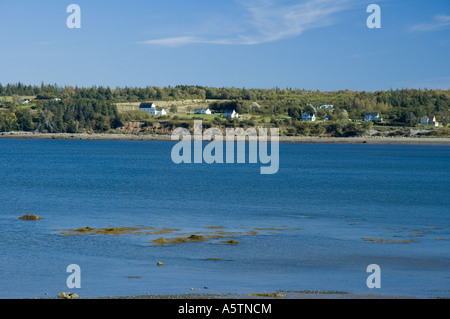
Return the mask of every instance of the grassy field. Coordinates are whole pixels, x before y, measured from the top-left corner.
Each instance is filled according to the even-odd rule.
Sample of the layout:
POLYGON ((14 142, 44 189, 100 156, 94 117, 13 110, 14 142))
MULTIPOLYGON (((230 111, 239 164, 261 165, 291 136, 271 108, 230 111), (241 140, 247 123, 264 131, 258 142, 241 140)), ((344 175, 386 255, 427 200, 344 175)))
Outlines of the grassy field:
MULTIPOLYGON (((30 99, 32 102, 29 103, 24 105, 20 104, 18 104, 17 108, 20 109, 25 109, 30 108, 37 105, 32 101, 37 97, 35 96, 19 96, 15 98, 19 101, 26 99, 30 99)), ((1 96, 0 99, 0 107, 2 107, 4 103, 8 103, 13 102, 14 97, 12 96, 1 96)))
MULTIPOLYGON (((13 96, 1 96, 0 99, 0 103, 1 101, 8 102, 12 102, 13 100, 13 96)), ((35 96, 18 96, 18 100, 20 101, 21 100, 28 99, 33 100, 37 97, 35 96)))
MULTIPOLYGON (((191 108, 192 115, 194 109, 199 108, 208 108, 210 104, 217 100, 200 100, 191 99, 187 100, 183 100, 163 101, 154 101, 156 107, 160 108, 164 108, 168 113, 171 106, 177 106, 177 113, 171 113, 173 115, 183 116, 189 113, 189 108, 191 108)), ((140 102, 128 102, 126 103, 116 103, 119 112, 124 112, 128 111, 139 110, 140 102)))
POLYGON ((210 114, 212 115, 206 114, 194 114, 188 115, 184 114, 186 115, 179 115, 179 118, 182 119, 209 119, 211 120, 218 116, 222 117, 222 114, 210 114))

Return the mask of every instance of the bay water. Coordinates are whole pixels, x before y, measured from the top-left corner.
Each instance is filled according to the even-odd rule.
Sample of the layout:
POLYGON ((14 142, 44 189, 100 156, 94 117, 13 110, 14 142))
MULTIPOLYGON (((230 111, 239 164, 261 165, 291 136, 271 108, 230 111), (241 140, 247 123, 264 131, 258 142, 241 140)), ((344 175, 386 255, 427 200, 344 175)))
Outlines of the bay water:
POLYGON ((427 297, 450 297, 450 146, 345 144, 308 144, 280 143, 279 171, 272 175, 260 175, 261 164, 174 164, 170 155, 175 142, 143 141, 95 141, 20 139, 0 139, 0 298, 55 297, 59 292, 70 291, 84 297, 198 293, 269 293, 279 291, 313 291, 427 297), (367 267, 372 264, 380 265, 381 288, 369 288, 367 267), (67 266, 79 264, 81 288, 69 289, 67 266), (127 227, 135 231, 116 234, 74 231, 86 227, 95 230, 127 227), (42 219, 37 221, 19 220, 25 214, 39 215, 42 219), (202 240, 188 240, 193 234, 202 240))

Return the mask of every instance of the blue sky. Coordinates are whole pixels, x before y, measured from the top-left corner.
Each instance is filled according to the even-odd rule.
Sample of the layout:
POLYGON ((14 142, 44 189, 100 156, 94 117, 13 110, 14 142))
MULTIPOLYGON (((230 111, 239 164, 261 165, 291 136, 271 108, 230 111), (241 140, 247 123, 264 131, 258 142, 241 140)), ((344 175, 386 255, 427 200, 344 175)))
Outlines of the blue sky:
POLYGON ((221 1, 151 0, 108 1, 104 0, 20 0, 10 1, 0 0, 0 83, 51 84, 81 86, 137 87, 154 86, 197 85, 218 87, 272 88, 277 87, 327 91, 347 89, 368 91, 411 88, 450 89, 450 1, 384 0, 377 1, 345 0, 228 0, 221 1), (381 8, 381 29, 369 29, 366 24, 368 4, 377 3, 381 8), (81 7, 81 29, 69 29, 66 24, 67 16, 66 8, 73 3, 81 7))

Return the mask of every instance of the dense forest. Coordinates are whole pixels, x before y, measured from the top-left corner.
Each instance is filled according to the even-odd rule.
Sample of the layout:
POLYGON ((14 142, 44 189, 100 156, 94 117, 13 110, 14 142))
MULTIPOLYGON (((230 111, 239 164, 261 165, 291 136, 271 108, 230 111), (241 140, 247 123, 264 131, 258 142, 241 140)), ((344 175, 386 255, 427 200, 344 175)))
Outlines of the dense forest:
MULTIPOLYGON (((245 126, 254 125, 256 116, 268 117, 268 125, 281 126, 284 135, 316 135, 326 133, 345 136, 359 134, 370 127, 365 123, 354 124, 361 121, 366 112, 379 112, 385 121, 375 125, 388 125, 409 127, 418 125, 422 116, 434 115, 443 126, 450 124, 450 90, 423 90, 407 89, 371 92, 346 90, 329 92, 274 88, 270 89, 218 88, 195 86, 125 88, 93 87, 84 88, 43 84, 36 86, 18 83, 4 85, 0 84, 0 131, 30 131, 60 133, 95 132, 107 132, 120 128, 128 121, 139 120, 128 114, 120 114, 115 103, 153 101, 175 101, 192 99, 201 100, 215 100, 209 104, 212 110, 218 112, 231 108, 246 116, 240 122, 217 119, 209 124, 229 126, 245 126), (301 116, 304 111, 314 112, 319 119, 327 118, 329 123, 301 123, 301 116), (28 108, 21 107, 20 99, 27 96, 33 97, 33 106, 28 108), (334 106, 332 110, 316 109, 316 105, 330 104, 334 106)), ((157 120, 165 125, 179 123, 177 116, 168 116, 157 120)), ((189 123, 180 123, 189 127, 189 123)))

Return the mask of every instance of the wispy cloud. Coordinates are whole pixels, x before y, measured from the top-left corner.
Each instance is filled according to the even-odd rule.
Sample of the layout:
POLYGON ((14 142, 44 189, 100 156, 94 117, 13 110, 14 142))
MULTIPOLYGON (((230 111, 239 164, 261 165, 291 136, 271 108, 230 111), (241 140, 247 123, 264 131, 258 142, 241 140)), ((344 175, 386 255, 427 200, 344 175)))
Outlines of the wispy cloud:
POLYGON ((412 31, 425 32, 429 31, 440 30, 450 27, 450 15, 438 15, 434 17, 432 22, 428 23, 424 23, 413 26, 410 30, 412 31))
POLYGON ((194 36, 183 36, 179 37, 173 37, 150 40, 139 42, 141 44, 170 47, 176 47, 184 45, 205 43, 210 44, 221 44, 225 45, 234 44, 252 44, 247 42, 247 40, 243 40, 239 43, 237 40, 229 39, 223 38, 225 39, 213 39, 209 40, 205 38, 201 38, 194 36))
POLYGON ((183 45, 196 43, 200 43, 203 42, 199 39, 195 37, 191 36, 185 36, 181 37, 177 37, 165 38, 153 40, 143 41, 139 43, 144 44, 171 47, 175 47, 183 45))
MULTIPOLYGON (((230 17, 235 19, 235 23, 239 25, 235 30, 240 30, 228 35, 216 35, 212 33, 204 32, 200 35, 194 35, 174 36, 163 38, 144 41, 139 43, 156 46, 174 47, 191 44, 207 43, 212 44, 235 45, 253 45, 282 40, 299 36, 305 31, 311 29, 330 25, 334 23, 334 14, 349 9, 353 4, 348 0, 305 0, 300 3, 290 4, 283 4, 278 0, 236 0, 244 14, 240 18, 230 17)), ((207 26, 201 29, 208 30, 207 26)), ((224 29, 228 28, 224 24, 224 29)))

